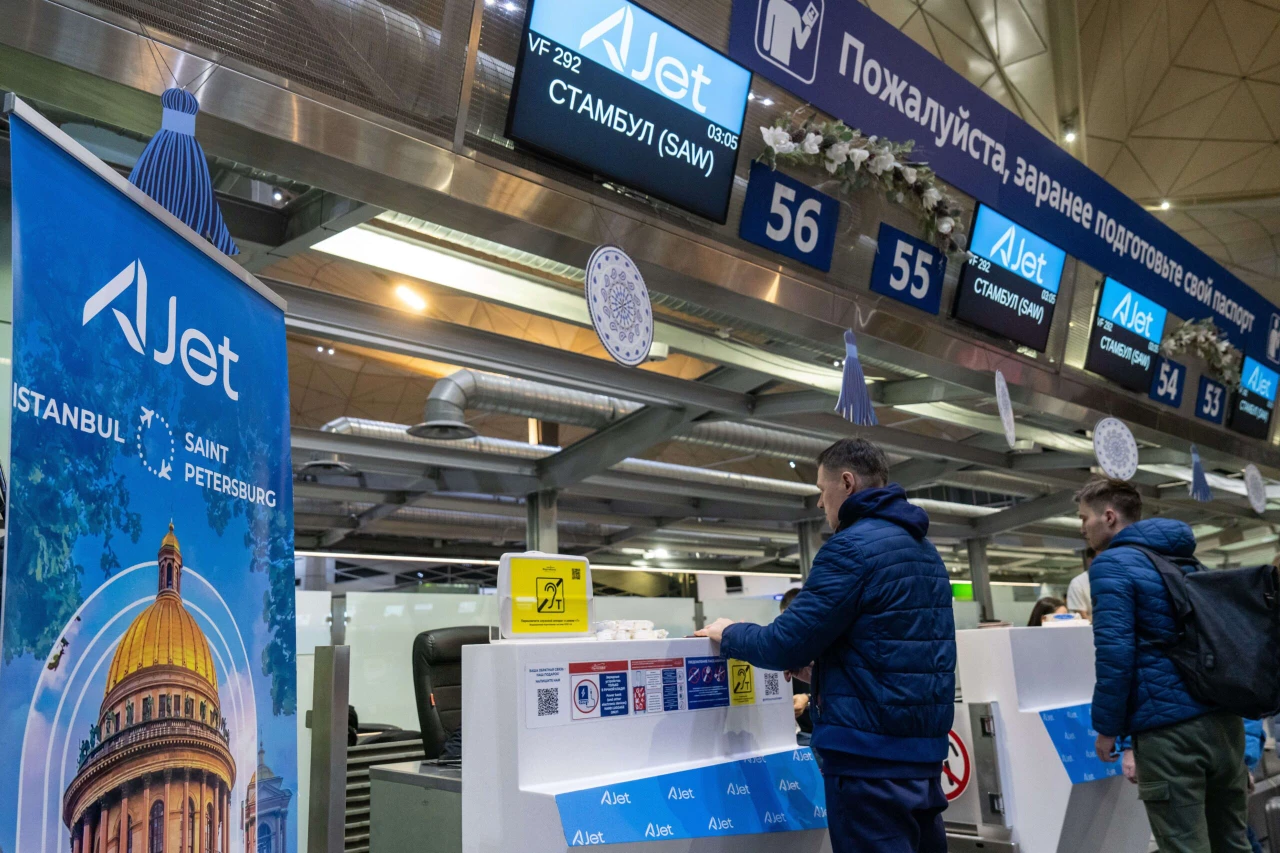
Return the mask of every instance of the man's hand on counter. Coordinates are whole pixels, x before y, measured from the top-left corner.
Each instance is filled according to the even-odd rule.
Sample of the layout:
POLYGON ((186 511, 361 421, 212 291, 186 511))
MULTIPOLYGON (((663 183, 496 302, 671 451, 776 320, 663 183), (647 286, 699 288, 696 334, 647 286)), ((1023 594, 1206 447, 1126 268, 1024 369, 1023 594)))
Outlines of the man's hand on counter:
POLYGON ((793 695, 793 702, 795 717, 798 719, 805 711, 809 707, 810 698, 809 694, 802 693, 793 695))
POLYGON ((1096 739, 1095 746, 1097 757, 1102 761, 1108 763, 1114 763, 1118 757, 1115 752, 1115 738, 1099 734, 1096 739))
POLYGON ((724 629, 736 621, 725 618, 720 618, 703 628, 695 632, 695 636, 711 638, 715 643, 720 643, 722 639, 724 629))

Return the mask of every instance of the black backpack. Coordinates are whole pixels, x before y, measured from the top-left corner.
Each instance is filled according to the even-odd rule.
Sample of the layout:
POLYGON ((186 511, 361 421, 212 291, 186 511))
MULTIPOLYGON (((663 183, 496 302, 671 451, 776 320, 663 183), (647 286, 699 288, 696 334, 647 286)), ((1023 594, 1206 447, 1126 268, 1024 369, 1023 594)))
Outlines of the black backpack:
POLYGON ((1280 583, 1275 566, 1267 565, 1227 570, 1209 570, 1193 558, 1173 560, 1150 549, 1127 543, 1118 547, 1131 547, 1146 555, 1163 578, 1173 606, 1178 635, 1174 641, 1161 646, 1181 674, 1191 696, 1199 702, 1227 710, 1251 720, 1280 712, 1280 583), (1195 567, 1185 572, 1180 566, 1195 567))

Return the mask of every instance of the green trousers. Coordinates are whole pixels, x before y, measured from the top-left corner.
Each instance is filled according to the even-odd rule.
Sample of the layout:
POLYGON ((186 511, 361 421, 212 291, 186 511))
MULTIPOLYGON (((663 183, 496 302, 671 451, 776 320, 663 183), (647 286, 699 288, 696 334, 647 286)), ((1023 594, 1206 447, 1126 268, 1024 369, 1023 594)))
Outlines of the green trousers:
POLYGON ((1251 847, 1247 837, 1247 770, 1243 762, 1244 744, 1243 720, 1231 714, 1220 712, 1134 735, 1134 751, 1140 798, 1144 803, 1160 853, 1250 853, 1251 847))

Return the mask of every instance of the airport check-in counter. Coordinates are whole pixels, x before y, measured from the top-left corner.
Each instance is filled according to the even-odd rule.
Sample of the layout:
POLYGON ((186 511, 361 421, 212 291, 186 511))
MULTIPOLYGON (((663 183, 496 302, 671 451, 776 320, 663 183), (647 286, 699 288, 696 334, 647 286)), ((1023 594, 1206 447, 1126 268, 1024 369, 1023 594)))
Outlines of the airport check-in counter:
POLYGON ((1016 850, 1022 853, 1147 853, 1150 836, 1149 824, 1135 787, 1122 777, 1119 762, 1105 764, 1096 757, 1089 710, 1095 681, 1092 630, 1087 623, 1033 628, 989 628, 957 632, 961 698, 957 703, 951 750, 942 782, 951 802, 945 815, 951 853, 973 850, 1016 850))
POLYGON ((796 747, 791 685, 782 675, 720 658, 707 639, 607 641, 566 639, 504 641, 463 648, 464 761, 462 775, 462 838, 466 853, 548 853, 578 846, 621 845, 611 849, 667 853, 726 851, 828 851, 822 779, 810 750, 796 747))

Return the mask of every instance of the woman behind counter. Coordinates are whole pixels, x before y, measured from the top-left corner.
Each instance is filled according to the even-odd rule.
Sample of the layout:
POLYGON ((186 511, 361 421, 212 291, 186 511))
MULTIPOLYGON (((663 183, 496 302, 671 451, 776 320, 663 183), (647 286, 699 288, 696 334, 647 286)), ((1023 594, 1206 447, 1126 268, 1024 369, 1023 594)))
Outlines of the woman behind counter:
POLYGON ((1042 626, 1045 618, 1049 616, 1069 613, 1063 600, 1052 597, 1045 597, 1037 601, 1032 610, 1028 624, 1028 627, 1042 626))

